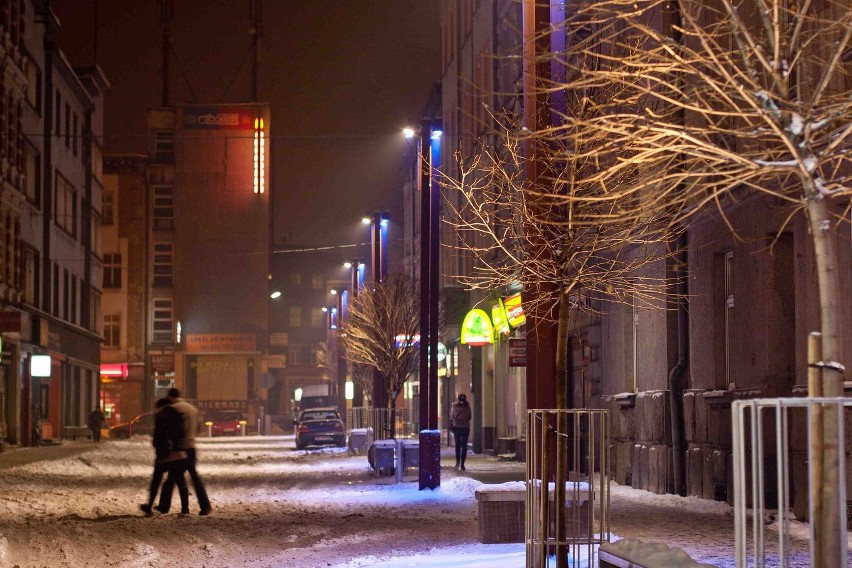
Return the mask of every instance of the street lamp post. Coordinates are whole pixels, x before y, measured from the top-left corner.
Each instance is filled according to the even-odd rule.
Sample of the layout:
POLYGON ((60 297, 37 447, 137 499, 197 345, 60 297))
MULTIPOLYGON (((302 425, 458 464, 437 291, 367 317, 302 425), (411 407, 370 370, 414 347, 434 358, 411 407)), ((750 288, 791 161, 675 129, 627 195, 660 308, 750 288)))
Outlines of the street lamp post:
MULTIPOLYGON (((384 281, 387 277, 388 262, 387 247, 389 216, 387 212, 374 212, 371 217, 365 217, 363 221, 370 224, 371 230, 372 271, 373 287, 384 281)), ((388 403, 384 380, 378 370, 373 369, 373 382, 372 403, 374 409, 386 408, 388 403)))
POLYGON ((420 371, 420 456, 419 489, 434 489, 440 485, 440 433, 438 429, 438 337, 439 253, 440 237, 439 228, 440 194, 439 187, 433 178, 434 169, 440 165, 441 127, 429 120, 423 120, 420 125, 419 140, 419 188, 421 193, 420 278, 420 320, 421 334, 419 367, 420 371))

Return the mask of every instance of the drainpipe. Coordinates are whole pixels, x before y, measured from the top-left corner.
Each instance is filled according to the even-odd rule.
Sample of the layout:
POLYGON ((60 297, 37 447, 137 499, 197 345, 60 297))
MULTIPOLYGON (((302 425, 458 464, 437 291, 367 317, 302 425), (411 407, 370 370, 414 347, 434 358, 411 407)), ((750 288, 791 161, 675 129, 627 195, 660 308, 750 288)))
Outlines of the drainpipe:
POLYGON ((688 361, 688 343, 689 339, 688 330, 689 323, 687 297, 688 292, 687 267, 687 249, 688 237, 685 230, 678 238, 678 246, 676 271, 677 314, 678 362, 670 371, 668 379, 670 396, 671 438, 673 458, 674 493, 682 496, 686 496, 686 457, 685 453, 686 449, 683 402, 684 379, 688 361))

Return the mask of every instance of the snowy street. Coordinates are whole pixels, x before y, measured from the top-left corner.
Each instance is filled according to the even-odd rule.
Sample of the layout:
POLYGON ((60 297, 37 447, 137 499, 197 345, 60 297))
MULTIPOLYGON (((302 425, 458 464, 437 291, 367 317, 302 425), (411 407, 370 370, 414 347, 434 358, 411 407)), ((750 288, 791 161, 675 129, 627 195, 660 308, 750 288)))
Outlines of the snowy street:
MULTIPOLYGON (((470 456, 466 473, 452 470, 451 449, 445 448, 441 490, 419 492, 416 481, 397 484, 371 477, 365 456, 349 456, 342 448, 295 451, 293 436, 200 439, 199 468, 213 503, 213 514, 200 518, 194 495, 190 499, 191 515, 181 516, 175 495, 171 514, 146 517, 137 508, 145 499, 153 456, 149 437, 100 443, 68 442, 61 446, 14 450, 0 454, 0 566, 7 567, 271 567, 451 566, 520 568, 525 565, 523 544, 483 545, 477 539, 475 488, 484 480, 495 483, 523 477, 523 465, 483 456, 470 456)), ((612 528, 617 537, 632 537, 681 547, 697 560, 719 566, 733 567, 733 517, 729 505, 691 498, 658 495, 613 485, 612 528)))

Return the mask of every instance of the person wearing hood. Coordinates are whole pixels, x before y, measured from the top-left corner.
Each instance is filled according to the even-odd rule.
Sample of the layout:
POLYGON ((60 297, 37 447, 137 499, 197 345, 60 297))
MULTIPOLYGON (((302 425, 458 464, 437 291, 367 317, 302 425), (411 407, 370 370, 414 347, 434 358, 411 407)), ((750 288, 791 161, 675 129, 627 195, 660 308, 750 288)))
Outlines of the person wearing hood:
POLYGON ((450 426, 454 437, 456 460, 455 469, 465 470, 465 465, 472 413, 470 406, 464 393, 458 395, 457 402, 454 403, 450 414, 450 426))

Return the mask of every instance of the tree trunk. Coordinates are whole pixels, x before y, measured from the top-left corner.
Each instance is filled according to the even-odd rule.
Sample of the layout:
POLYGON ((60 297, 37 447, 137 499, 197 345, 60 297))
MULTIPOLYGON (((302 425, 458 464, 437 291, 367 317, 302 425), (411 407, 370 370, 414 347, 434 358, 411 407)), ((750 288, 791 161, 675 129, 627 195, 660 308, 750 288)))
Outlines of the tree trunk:
MULTIPOLYGON (((573 438, 568 430, 568 416, 566 412, 557 412, 556 461, 554 502, 556 534, 557 544, 556 556, 557 568, 568 568, 568 547, 562 544, 566 539, 566 497, 565 482, 568 478, 569 446, 574 447, 572 443, 573 438)), ((563 411, 569 408, 571 388, 568 376, 568 350, 570 303, 570 295, 564 290, 560 295, 557 335, 556 358, 556 398, 558 411, 563 411)))
MULTIPOLYGON (((825 397, 843 397, 842 346, 840 337, 839 300, 840 290, 836 248, 827 204, 824 199, 811 198, 808 203, 808 211, 816 261, 819 292, 822 340, 821 395, 825 397)), ((843 466, 838 441, 838 407, 824 407, 822 414, 822 440, 815 440, 814 448, 816 452, 811 458, 811 475, 821 475, 821 479, 812 478, 812 482, 822 485, 821 502, 813 504, 821 514, 812 519, 816 540, 815 547, 819 566, 841 566, 841 548, 838 537, 841 527, 841 506, 845 508, 846 504, 840 502, 839 468, 843 466)), ((806 186, 806 195, 815 195, 811 188, 806 186)))

